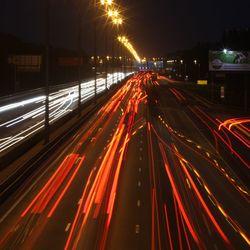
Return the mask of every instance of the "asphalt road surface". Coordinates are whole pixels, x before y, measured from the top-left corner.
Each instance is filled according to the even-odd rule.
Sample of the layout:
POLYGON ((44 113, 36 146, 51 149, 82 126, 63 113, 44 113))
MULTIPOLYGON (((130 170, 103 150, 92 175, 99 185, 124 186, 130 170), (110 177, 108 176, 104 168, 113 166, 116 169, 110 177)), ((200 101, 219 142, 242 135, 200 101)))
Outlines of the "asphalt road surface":
MULTIPOLYGON (((194 121, 190 108, 204 108, 172 86, 167 80, 151 81, 151 74, 142 72, 127 81, 117 92, 77 133, 54 152, 20 188, 0 208, 1 215, 0 220, 0 249, 108 249, 112 250, 155 249, 248 249, 250 244, 249 240, 250 228, 249 191, 230 165, 227 159, 223 159, 221 149, 210 140, 194 121)), ((240 164, 245 165, 239 160, 240 164)))

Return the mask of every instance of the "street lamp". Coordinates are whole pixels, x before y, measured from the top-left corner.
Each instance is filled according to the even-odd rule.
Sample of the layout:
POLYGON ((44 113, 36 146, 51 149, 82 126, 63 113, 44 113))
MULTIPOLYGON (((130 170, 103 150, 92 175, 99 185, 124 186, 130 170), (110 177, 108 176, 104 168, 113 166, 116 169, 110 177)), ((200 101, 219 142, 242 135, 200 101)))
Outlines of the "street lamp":
MULTIPOLYGON (((108 73, 108 61, 109 59, 107 58, 108 50, 108 34, 107 25, 104 26, 105 40, 105 57, 104 61, 105 65, 105 88, 107 91, 107 87, 108 73)), ((111 0, 101 0, 101 5, 105 8, 106 14, 109 18, 118 17, 119 14, 117 10, 109 9, 112 7, 113 3, 113 1, 111 0)))
POLYGON ((121 18, 113 18, 112 23, 113 21, 113 24, 118 26, 122 24, 123 24, 123 19, 121 18))
MULTIPOLYGON (((119 13, 118 12, 118 11, 116 12, 116 10, 113 10, 113 15, 111 16, 112 20, 112 23, 118 30, 119 28, 123 23, 123 19, 119 13), (117 12, 118 14, 117 16, 116 14, 117 12)), ((114 62, 115 64, 114 59, 114 39, 112 39, 112 82, 114 85, 114 62)))
POLYGON ((102 0, 100 1, 101 5, 108 5, 106 6, 112 5, 113 1, 114 0, 102 0))

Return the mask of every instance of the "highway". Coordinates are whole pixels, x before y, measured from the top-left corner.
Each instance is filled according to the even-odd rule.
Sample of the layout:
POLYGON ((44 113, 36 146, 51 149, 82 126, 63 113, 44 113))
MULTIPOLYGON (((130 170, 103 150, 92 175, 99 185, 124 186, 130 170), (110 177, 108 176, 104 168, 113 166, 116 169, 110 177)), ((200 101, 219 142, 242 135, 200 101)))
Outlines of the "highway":
MULTIPOLYGON (((43 91, 33 91, 30 93, 24 93, 16 98, 12 97, 10 102, 0 103, 0 155, 2 155, 8 151, 12 150, 16 146, 44 128, 45 98, 43 91)), ((50 104, 50 115, 49 113, 50 124, 52 124, 59 119, 74 110, 78 108, 78 86, 76 82, 70 84, 61 86, 56 86, 51 89, 49 98, 50 104)), ((95 96, 95 92, 94 79, 81 83, 81 104, 85 103, 90 100, 95 96)), ((108 89, 114 84, 125 77, 125 74, 120 72, 115 72, 114 75, 108 73, 107 84, 108 89)), ((99 94, 105 91, 106 80, 103 78, 98 78, 97 81, 96 92, 99 94)))
POLYGON ((153 250, 160 249, 248 249, 250 245, 250 221, 249 190, 231 165, 229 160, 223 157, 223 152, 228 149, 226 145, 230 145, 229 150, 237 152, 235 159, 248 173, 249 161, 244 155, 248 148, 248 118, 241 119, 230 117, 225 113, 226 119, 218 116, 210 110, 211 114, 200 103, 176 88, 165 78, 152 82, 150 72, 140 72, 128 80, 101 109, 90 118, 78 131, 47 158, 27 180, 0 208, 0 249, 108 249, 112 250, 149 249, 153 250), (216 140, 214 140, 213 133, 207 135, 199 126, 199 116, 204 122, 215 115, 218 121, 214 120, 218 126, 216 140), (226 131, 228 131, 225 147, 222 145, 226 131), (238 142, 230 141, 229 136, 234 136, 238 142), (220 135, 223 140, 217 142, 220 135))

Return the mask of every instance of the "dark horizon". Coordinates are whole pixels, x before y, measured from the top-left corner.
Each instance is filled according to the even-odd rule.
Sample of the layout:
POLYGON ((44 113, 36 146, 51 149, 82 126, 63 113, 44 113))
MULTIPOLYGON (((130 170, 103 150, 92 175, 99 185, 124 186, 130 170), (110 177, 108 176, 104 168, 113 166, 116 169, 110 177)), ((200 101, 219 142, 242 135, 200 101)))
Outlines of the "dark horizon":
MULTIPOLYGON (((236 28, 245 28, 250 27, 250 21, 248 17, 248 5, 247 1, 239 0, 240 3, 236 6, 225 0, 215 4, 215 1, 210 1, 206 3, 193 0, 188 4, 183 1, 168 2, 161 0, 152 2, 139 0, 135 2, 131 0, 124 0, 119 2, 124 9, 121 13, 126 17, 124 31, 131 39, 140 56, 162 56, 169 52, 173 52, 179 50, 190 49, 200 42, 216 42, 220 40, 225 29, 236 28)), ((82 9, 84 18, 83 25, 84 41, 83 46, 87 53, 91 54, 93 50, 93 23, 87 0, 81 3, 77 2, 72 3, 66 0, 59 3, 57 0, 52 3, 51 27, 51 42, 52 46, 68 48, 76 48, 77 32, 77 12, 82 9)), ((6 32, 15 35, 28 42, 43 43, 43 25, 44 21, 43 12, 43 5, 42 1, 36 2, 29 0, 24 4, 16 0, 8 1, 2 0, 0 3, 1 14, 0 23, 0 32, 6 32)), ((99 12, 100 28, 99 41, 103 41, 103 31, 101 28, 104 19, 99 12)), ((99 51, 103 52, 103 45, 99 42, 99 51)))

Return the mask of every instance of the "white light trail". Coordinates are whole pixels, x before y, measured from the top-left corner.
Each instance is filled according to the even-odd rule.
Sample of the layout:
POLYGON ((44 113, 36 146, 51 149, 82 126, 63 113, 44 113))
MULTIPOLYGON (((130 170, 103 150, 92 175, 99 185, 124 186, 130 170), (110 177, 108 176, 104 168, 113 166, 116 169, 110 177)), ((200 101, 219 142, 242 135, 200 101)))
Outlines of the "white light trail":
MULTIPOLYGON (((44 128, 45 104, 45 95, 39 95, 39 96, 19 101, 6 105, 0 107, 0 113, 4 113, 4 117, 11 117, 7 120, 4 120, 0 125, 0 153, 16 145, 27 138, 33 135, 44 128)), ((76 82, 75 85, 70 87, 66 87, 57 91, 52 92, 49 97, 50 104, 49 108, 50 112, 49 116, 51 124, 65 115, 78 107, 78 86, 76 82)), ((94 80, 81 83, 81 102, 84 103, 91 99, 95 96, 95 91, 94 80)), ((125 74, 117 71, 114 75, 108 73, 107 84, 108 90, 113 84, 116 84, 126 76, 132 73, 125 74)), ((105 78, 98 78, 96 87, 97 95, 105 91, 105 86, 106 82, 105 78)))

